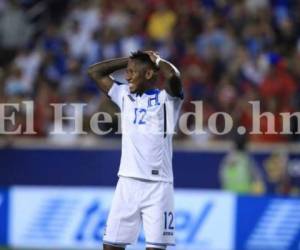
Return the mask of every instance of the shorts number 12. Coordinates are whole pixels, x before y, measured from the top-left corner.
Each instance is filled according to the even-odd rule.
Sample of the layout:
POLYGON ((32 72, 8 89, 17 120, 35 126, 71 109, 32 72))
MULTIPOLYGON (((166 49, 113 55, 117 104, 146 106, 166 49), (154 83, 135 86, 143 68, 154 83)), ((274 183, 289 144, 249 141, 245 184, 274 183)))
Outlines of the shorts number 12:
POLYGON ((172 230, 174 229, 173 222, 174 217, 172 212, 164 212, 164 220, 165 224, 164 224, 166 231, 167 229, 172 230))

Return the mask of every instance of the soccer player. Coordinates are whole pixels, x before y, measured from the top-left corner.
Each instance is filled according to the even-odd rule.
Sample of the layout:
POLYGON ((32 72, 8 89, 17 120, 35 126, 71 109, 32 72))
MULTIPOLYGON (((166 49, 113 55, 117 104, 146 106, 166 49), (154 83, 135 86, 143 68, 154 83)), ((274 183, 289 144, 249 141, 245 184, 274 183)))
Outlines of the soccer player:
POLYGON ((119 178, 108 218, 103 240, 103 250, 124 250, 126 245, 134 243, 137 239, 142 224, 144 229, 147 250, 166 249, 168 245, 174 245, 174 206, 172 160, 172 143, 173 129, 178 118, 183 96, 180 74, 176 67, 152 51, 137 51, 128 58, 121 58, 104 61, 90 66, 88 70, 89 76, 96 81, 101 90, 109 96, 119 107, 121 111, 122 129, 122 155, 118 174, 119 178), (117 70, 126 69, 127 84, 123 84, 114 80, 110 74, 117 70), (166 84, 163 90, 155 88, 155 83, 160 72, 165 76, 166 84))

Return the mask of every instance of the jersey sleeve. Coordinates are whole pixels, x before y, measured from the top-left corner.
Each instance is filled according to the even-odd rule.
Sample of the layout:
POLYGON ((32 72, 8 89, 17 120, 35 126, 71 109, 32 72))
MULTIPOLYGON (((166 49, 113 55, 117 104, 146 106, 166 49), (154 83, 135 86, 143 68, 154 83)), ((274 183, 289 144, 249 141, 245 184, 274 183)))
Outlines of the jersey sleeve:
POLYGON ((112 101, 118 105, 121 110, 122 108, 123 97, 127 94, 128 94, 128 85, 119 83, 120 82, 114 82, 108 93, 108 95, 111 99, 112 101))

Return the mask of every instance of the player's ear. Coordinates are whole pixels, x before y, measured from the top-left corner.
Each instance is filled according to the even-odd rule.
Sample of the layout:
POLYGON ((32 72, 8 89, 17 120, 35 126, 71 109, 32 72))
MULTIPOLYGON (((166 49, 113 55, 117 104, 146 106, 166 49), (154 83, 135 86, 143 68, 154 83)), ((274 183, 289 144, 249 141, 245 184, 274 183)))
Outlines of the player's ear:
POLYGON ((145 76, 146 80, 148 80, 152 79, 154 74, 154 70, 152 69, 147 69, 146 72, 145 76))

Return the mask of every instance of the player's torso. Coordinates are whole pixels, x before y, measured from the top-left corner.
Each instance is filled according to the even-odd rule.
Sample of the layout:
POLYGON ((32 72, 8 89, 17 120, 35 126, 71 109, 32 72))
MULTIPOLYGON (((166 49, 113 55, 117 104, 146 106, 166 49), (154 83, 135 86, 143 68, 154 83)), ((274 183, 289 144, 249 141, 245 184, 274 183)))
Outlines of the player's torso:
POLYGON ((165 106, 164 93, 156 88, 155 90, 151 90, 141 95, 129 94, 123 97, 122 108, 122 130, 123 134, 130 134, 130 137, 138 136, 141 140, 144 137, 148 139, 149 135, 156 136, 159 134, 163 136, 164 130, 165 116, 164 104, 165 106))
POLYGON ((162 179, 166 180, 172 178, 172 173, 170 160, 171 156, 168 140, 170 139, 166 137, 166 114, 165 91, 161 91, 156 89, 148 91, 142 95, 130 94, 125 95, 123 99, 122 106, 122 155, 120 173, 128 176, 139 177, 149 179, 162 179))

